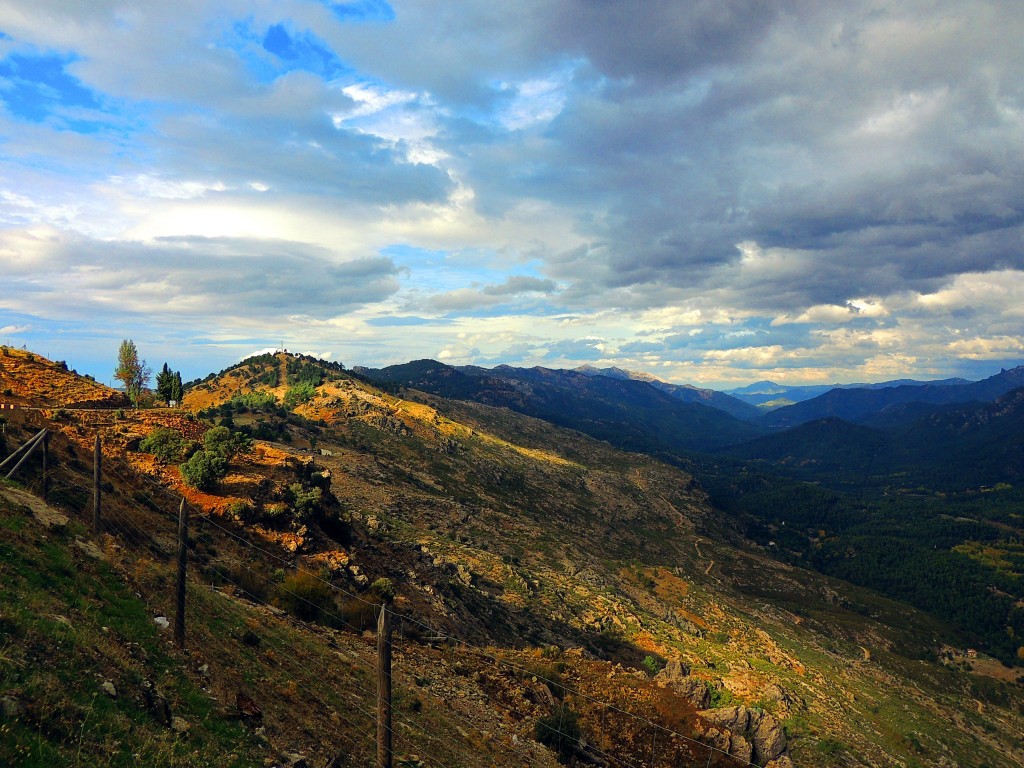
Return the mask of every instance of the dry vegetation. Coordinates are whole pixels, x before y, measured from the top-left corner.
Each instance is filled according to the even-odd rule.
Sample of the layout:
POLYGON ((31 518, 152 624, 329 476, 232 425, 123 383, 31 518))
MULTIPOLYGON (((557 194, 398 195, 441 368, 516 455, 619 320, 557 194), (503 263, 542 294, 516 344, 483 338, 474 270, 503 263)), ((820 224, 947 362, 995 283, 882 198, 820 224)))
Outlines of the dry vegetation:
MULTIPOLYGON (((400 732, 400 751, 439 765, 554 765, 554 753, 533 741, 539 720, 569 711, 577 715, 584 743, 624 765, 705 765, 708 742, 730 748, 729 735, 697 709, 745 706, 781 724, 795 765, 1018 765, 1023 757, 1020 688, 915 658, 940 645, 946 630, 925 616, 869 593, 776 562, 760 553, 715 539, 715 513, 689 476, 675 468, 506 411, 409 393, 387 394, 333 367, 307 398, 290 409, 224 407, 241 395, 264 391, 283 403, 302 360, 280 356, 226 372, 188 391, 184 410, 43 412, 60 435, 54 442, 63 489, 89 488, 93 434, 99 433, 112 463, 111 530, 100 541, 110 567, 157 612, 169 610, 174 503, 182 493, 199 513, 194 554, 196 584, 189 594, 195 623, 187 655, 176 654, 158 633, 153 640, 180 677, 206 691, 227 719, 240 691, 255 698, 263 712, 257 752, 302 751, 321 765, 346 748, 352 765, 365 764, 369 749, 372 639, 361 634, 374 620, 359 600, 375 600, 370 584, 386 576, 398 587, 397 610, 407 618, 396 656, 399 709, 409 725, 400 732), (174 428, 193 440, 224 417, 238 430, 272 422, 277 440, 257 439, 213 493, 186 488, 177 468, 138 451, 138 441, 159 425, 174 428), (303 508, 296 494, 327 470, 330 485, 315 508, 303 508), (313 623, 298 620, 284 585, 314 597, 313 623), (650 676, 672 659, 690 673, 673 683, 650 676), (134 541, 125 532, 145 531, 151 542, 134 541), (295 566, 317 576, 295 582, 295 566), (321 577, 334 587, 320 595, 321 577)), ((87 511, 88 495, 66 490, 60 499, 73 518, 87 511)), ((12 445, 27 436, 38 419, 26 413, 24 430, 8 425, 12 445)), ((28 522, 15 522, 27 548, 36 536, 28 522)), ((83 530, 56 537, 70 553, 83 530)), ((53 367, 36 358, 35 380, 45 380, 53 367)), ((11 386, 13 368, 3 368, 0 387, 11 386)), ((23 514, 7 504, 8 520, 23 514)), ((47 396, 50 409, 67 405, 47 396)))

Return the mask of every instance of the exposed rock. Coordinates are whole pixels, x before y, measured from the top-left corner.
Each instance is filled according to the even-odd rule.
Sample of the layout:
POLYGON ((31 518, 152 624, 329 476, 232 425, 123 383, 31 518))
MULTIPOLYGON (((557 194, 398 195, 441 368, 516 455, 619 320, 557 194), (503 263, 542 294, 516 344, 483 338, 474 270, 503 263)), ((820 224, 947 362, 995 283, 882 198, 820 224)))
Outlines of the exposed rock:
POLYGON ((759 763, 772 760, 782 755, 786 748, 786 741, 784 732, 779 722, 770 714, 766 712, 755 711, 752 715, 750 736, 754 746, 754 755, 759 763))
POLYGON ((146 708, 154 718, 162 725, 172 727, 173 722, 171 709, 168 701, 157 689, 155 684, 152 680, 146 679, 142 685, 142 691, 143 701, 146 708))
POLYGON ((669 660, 664 668, 655 675, 655 680, 671 685, 685 679, 690 673, 689 667, 677 658, 669 660))
POLYGON ((704 710, 699 713, 707 721, 721 728, 727 729, 731 735, 729 751, 735 757, 748 762, 752 760, 759 764, 775 760, 783 755, 786 749, 786 741, 783 729, 779 723, 771 714, 743 706, 736 706, 717 709, 704 710), (750 753, 746 754, 749 746, 750 753))
POLYGON ((729 754, 743 763, 749 763, 753 760, 754 751, 753 747, 749 741, 743 736, 735 733, 733 733, 730 738, 729 754))
POLYGON ((283 752, 277 764, 281 768, 312 768, 310 763, 307 757, 299 753, 283 752))
POLYGON ((243 722, 250 722, 254 723, 262 721, 263 711, 249 695, 239 691, 236 695, 236 706, 239 714, 243 722))
POLYGON ((171 730, 179 735, 184 734, 191 728, 190 724, 183 718, 175 716, 171 719, 170 726, 171 730))
POLYGON ((77 537, 72 544, 88 556, 101 561, 106 558, 102 550, 94 543, 77 537))
POLYGON ((112 682, 106 679, 101 685, 101 690, 106 694, 112 698, 117 698, 118 694, 116 688, 112 682))
POLYGON ((699 678, 687 677, 672 685, 672 689, 683 698, 690 702, 695 709, 705 709, 710 706, 711 700, 711 692, 705 681, 699 678))
POLYGON ((153 620, 156 625, 162 630, 166 630, 170 627, 170 623, 168 619, 163 616, 156 616, 153 620))
POLYGON ((465 565, 460 563, 456 565, 455 575, 465 586, 472 586, 473 582, 473 575, 465 565))
POLYGON ((6 719, 16 719, 22 717, 27 711, 26 705, 17 697, 10 695, 6 695, 0 698, 0 713, 6 719))

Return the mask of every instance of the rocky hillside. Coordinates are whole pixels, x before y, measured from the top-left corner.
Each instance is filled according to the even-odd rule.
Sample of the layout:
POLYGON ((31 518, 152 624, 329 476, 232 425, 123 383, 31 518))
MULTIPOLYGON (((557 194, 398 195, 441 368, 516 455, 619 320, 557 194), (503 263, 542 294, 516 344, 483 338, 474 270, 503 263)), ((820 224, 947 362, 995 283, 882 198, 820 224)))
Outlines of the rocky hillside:
MULTIPOLYGON (((720 537, 721 521, 691 477, 675 468, 509 410, 408 391, 400 399, 337 365, 291 355, 257 357, 190 387, 183 412, 72 413, 53 423, 59 480, 54 499, 74 521, 87 509, 92 436, 99 431, 112 461, 113 519, 126 521, 102 540, 112 565, 153 608, 167 610, 175 501, 183 493, 201 515, 194 552, 203 619, 190 650, 207 664, 206 672, 161 641, 184 677, 209 690, 227 719, 240 717, 238 692, 257 698, 266 755, 300 751, 316 766, 335 759, 325 744, 343 742, 356 754, 369 755, 368 637, 379 578, 391 580, 403 628, 396 658, 404 754, 416 754, 424 765, 553 765, 555 760, 606 765, 723 765, 1017 766, 1024 758, 1020 687, 982 659, 963 658, 961 640, 939 623, 898 603, 777 561, 750 543, 720 537), (185 487, 177 464, 145 451, 142 439, 161 426, 181 434, 186 453, 216 424, 251 438, 251 447, 231 459, 226 476, 206 492, 185 487), (329 589, 303 592, 312 608, 292 599, 305 572, 327 581, 329 589), (549 739, 551 722, 559 722, 568 742, 549 739), (156 534, 155 547, 128 534, 141 530, 156 534)), ((7 722, 17 747, 38 727, 28 714, 41 694, 21 673, 1 677, 7 722)), ((8 615, 0 624, 1 650, 30 630, 8 615)), ((8 440, 17 444, 39 425, 24 413, 25 422, 8 424, 8 440)), ((74 720, 64 736, 46 736, 47 744, 75 744, 74 720)), ((73 551, 75 537, 91 538, 74 527, 58 542, 73 551)))
POLYGON ((52 361, 27 351, 0 345, 0 402, 9 405, 31 405, 40 407, 87 408, 123 407, 129 405, 128 399, 120 392, 68 370, 66 363, 52 361))

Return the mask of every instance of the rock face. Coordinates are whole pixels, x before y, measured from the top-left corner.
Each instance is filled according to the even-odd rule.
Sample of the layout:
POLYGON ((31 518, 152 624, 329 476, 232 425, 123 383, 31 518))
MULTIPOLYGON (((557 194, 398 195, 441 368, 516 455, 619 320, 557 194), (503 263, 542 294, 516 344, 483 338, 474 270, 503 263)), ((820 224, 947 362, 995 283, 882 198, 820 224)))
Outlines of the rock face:
POLYGON ((706 709, 710 704, 711 698, 710 691, 704 680, 689 676, 690 669, 678 659, 673 659, 668 662, 665 668, 660 671, 655 677, 656 682, 664 687, 669 687, 676 693, 690 702, 695 709, 706 709))
POLYGON ((779 722, 769 713, 743 706, 735 706, 716 709, 706 709, 699 713, 706 721, 717 727, 708 732, 706 737, 713 746, 724 750, 742 761, 765 765, 774 761, 777 768, 784 766, 789 759, 784 754, 787 746, 783 730, 779 722), (719 728, 729 731, 727 750, 719 728), (783 762, 778 761, 785 758, 783 762))

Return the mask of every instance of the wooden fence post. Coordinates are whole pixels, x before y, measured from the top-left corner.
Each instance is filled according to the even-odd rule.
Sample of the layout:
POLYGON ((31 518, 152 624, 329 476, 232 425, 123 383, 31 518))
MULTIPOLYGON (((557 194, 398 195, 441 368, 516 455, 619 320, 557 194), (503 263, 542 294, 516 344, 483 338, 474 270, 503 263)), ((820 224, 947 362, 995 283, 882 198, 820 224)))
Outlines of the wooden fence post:
POLYGON ((95 534, 99 534, 101 529, 101 492, 102 458, 101 443, 99 433, 95 434, 94 453, 94 478, 93 489, 94 493, 93 506, 93 530, 95 534))
POLYGON ((49 479, 49 453, 48 449, 49 439, 49 431, 44 433, 42 440, 43 449, 42 458, 42 499, 44 503, 48 501, 49 479))
POLYGON ((377 629, 378 669, 377 734, 377 768, 392 768, 393 747, 392 726, 392 658, 391 615, 389 603, 386 599, 382 604, 377 629))
POLYGON ((177 585, 177 606, 174 632, 176 644, 183 649, 185 644, 185 608, 186 586, 187 545, 188 527, 188 513, 184 497, 180 502, 178 525, 178 562, 177 585))

